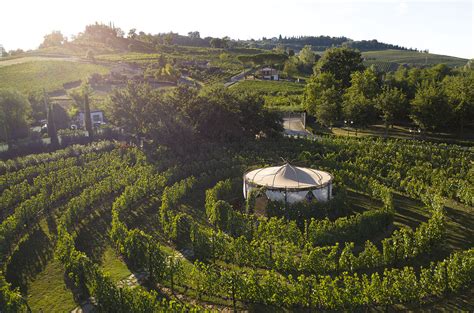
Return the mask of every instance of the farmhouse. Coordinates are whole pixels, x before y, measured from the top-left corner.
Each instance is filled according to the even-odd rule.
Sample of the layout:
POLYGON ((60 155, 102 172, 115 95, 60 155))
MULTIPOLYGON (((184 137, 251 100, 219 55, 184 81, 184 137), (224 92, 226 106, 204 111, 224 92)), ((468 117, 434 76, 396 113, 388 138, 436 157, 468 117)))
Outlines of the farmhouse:
MULTIPOLYGON (((102 110, 95 110, 90 112, 92 125, 95 126, 100 126, 100 125, 105 123, 105 121, 104 114, 102 110)), ((84 112, 81 111, 76 115, 75 120, 77 124, 75 125, 81 125, 79 126, 84 127, 85 123, 85 116, 84 112)))
POLYGON ((279 80, 279 74, 277 70, 269 67, 265 67, 260 70, 258 74, 263 78, 261 79, 270 80, 279 80))
POLYGON ((280 201, 291 204, 303 201, 312 201, 313 199, 323 202, 330 200, 332 197, 332 184, 333 178, 331 174, 323 171, 307 168, 293 166, 286 162, 284 165, 257 169, 244 174, 243 185, 243 190, 244 198, 248 198, 252 190, 259 189, 263 191, 265 197, 270 201, 280 201))

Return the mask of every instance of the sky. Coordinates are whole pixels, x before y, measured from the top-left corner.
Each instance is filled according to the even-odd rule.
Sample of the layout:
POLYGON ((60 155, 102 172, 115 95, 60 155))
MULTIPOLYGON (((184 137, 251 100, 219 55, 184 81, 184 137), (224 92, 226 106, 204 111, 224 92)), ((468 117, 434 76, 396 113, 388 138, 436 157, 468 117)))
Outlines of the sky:
POLYGON ((85 25, 96 22, 113 23, 127 32, 131 27, 147 33, 172 32, 186 34, 190 31, 199 31, 202 37, 208 36, 219 37, 227 36, 241 39, 300 35, 317 36, 321 35, 338 36, 345 36, 355 40, 369 40, 374 39, 411 48, 426 49, 433 53, 469 58, 474 58, 474 0, 352 0, 169 0, 82 0, 78 1, 60 0, 2 0, 0 7, 0 45, 9 50, 20 48, 25 50, 37 48, 42 41, 44 35, 54 30, 59 30, 68 37, 84 30, 85 25))

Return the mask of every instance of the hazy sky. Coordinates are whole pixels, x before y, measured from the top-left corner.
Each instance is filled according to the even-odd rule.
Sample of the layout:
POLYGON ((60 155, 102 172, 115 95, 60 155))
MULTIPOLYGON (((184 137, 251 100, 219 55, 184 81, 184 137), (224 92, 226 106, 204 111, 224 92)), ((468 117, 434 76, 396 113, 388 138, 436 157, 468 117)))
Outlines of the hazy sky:
POLYGON ((3 0, 0 6, 0 42, 7 50, 19 48, 26 49, 36 48, 42 41, 43 36, 53 30, 60 30, 64 35, 69 36, 84 30, 85 25, 97 21, 107 23, 111 21, 127 32, 131 28, 152 33, 173 31, 182 34, 196 30, 200 31, 201 36, 228 36, 241 39, 298 35, 316 35, 345 36, 355 40, 372 39, 413 48, 428 49, 433 53, 444 54, 474 59, 474 0, 429 1, 421 0, 376 1, 321 0, 192 0, 147 1, 143 0, 82 0, 78 1, 58 0, 3 0))

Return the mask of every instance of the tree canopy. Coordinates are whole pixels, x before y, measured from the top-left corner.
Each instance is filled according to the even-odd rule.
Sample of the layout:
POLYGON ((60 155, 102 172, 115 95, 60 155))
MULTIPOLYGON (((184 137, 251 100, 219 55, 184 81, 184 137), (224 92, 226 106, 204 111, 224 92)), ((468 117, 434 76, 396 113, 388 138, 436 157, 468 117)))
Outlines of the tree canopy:
POLYGON ((29 122, 31 114, 31 106, 27 98, 22 94, 17 91, 6 89, 0 89, 0 140, 7 142, 9 142, 13 140, 27 137, 29 133, 29 122))
POLYGON ((53 32, 44 36, 44 38, 43 42, 40 46, 40 48, 45 48, 49 47, 58 46, 62 45, 66 40, 66 39, 62 34, 60 31, 53 31, 53 32))
POLYGON ((425 130, 429 129, 433 130, 445 125, 450 120, 450 112, 447 100, 439 83, 431 82, 425 82, 417 89, 415 97, 411 102, 412 109, 411 110, 411 117, 416 124, 422 129, 425 130))
POLYGON ((309 81, 305 88, 305 97, 304 101, 305 109, 311 114, 315 116, 318 122, 325 126, 331 127, 340 117, 341 105, 341 95, 342 93, 341 84, 332 73, 324 72, 313 76, 309 81))
POLYGON ((329 72, 333 74, 337 80, 341 81, 343 87, 346 88, 350 85, 351 79, 351 74, 357 71, 360 71, 364 69, 362 62, 363 61, 360 52, 346 47, 340 48, 333 48, 326 50, 321 58, 316 64, 314 69, 315 73, 320 72, 329 72))
POLYGON ((375 111, 374 107, 375 101, 380 89, 380 83, 377 74, 373 68, 369 68, 362 72, 354 72, 351 76, 351 86, 347 90, 343 97, 343 109, 345 117, 353 121, 357 125, 361 125, 366 126, 375 120, 375 111))
POLYGON ((281 125, 278 115, 267 110, 263 106, 264 101, 262 97, 252 93, 236 93, 218 85, 205 88, 200 91, 186 86, 180 86, 172 91, 164 92, 152 89, 146 84, 129 83, 126 88, 114 90, 109 99, 110 118, 113 123, 133 135, 144 136, 157 143, 183 153, 194 145, 203 142, 210 142, 226 144, 252 138, 259 134, 273 135, 281 131, 281 125))

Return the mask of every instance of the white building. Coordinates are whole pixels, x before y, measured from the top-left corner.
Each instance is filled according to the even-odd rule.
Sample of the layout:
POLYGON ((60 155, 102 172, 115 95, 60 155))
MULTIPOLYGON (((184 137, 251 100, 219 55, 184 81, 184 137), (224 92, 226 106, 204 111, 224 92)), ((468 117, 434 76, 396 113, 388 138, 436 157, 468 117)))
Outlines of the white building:
POLYGON ((268 80, 279 80, 279 74, 277 70, 269 67, 265 67, 260 70, 260 75, 263 79, 268 80))
MULTIPOLYGON (((90 112, 92 125, 94 126, 98 126, 105 123, 104 115, 103 111, 99 110, 95 110, 90 112)), ((78 126, 79 124, 81 127, 85 127, 85 113, 83 112, 79 112, 76 118, 78 126)))
POLYGON ((243 187, 244 199, 248 197, 253 189, 262 188, 267 199, 271 201, 280 201, 291 204, 303 201, 311 201, 315 199, 324 203, 332 198, 332 184, 333 178, 331 174, 323 171, 306 168, 292 166, 287 163, 281 166, 270 167, 257 169, 246 173, 243 180, 243 187))

